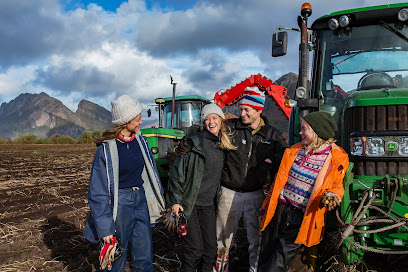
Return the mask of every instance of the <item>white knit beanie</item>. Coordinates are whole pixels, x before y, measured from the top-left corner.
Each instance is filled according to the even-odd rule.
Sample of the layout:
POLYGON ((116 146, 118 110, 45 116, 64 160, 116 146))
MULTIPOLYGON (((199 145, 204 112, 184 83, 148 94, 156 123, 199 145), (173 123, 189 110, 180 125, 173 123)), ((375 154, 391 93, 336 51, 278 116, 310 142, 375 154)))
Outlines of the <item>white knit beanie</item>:
POLYGON ((217 104, 213 103, 209 104, 208 104, 202 109, 201 116, 201 120, 203 125, 204 123, 204 121, 209 114, 215 114, 219 115, 222 119, 225 119, 225 116, 222 110, 217 104))
POLYGON ((142 105, 131 98, 131 97, 127 95, 123 95, 114 100, 111 101, 112 109, 112 123, 117 126, 125 124, 129 122, 139 115, 142 111, 142 105))

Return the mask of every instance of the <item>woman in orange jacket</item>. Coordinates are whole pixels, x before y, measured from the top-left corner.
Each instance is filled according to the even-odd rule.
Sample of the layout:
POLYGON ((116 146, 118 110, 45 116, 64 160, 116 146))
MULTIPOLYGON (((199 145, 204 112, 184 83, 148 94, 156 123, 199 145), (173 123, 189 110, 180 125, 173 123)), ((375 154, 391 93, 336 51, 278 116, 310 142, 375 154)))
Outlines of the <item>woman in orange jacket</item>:
POLYGON ((333 137, 338 128, 331 115, 324 112, 314 112, 307 115, 302 119, 300 135, 302 139, 301 143, 296 144, 286 150, 274 183, 271 187, 262 205, 262 213, 261 222, 262 238, 259 262, 259 271, 265 272, 274 271, 287 271, 293 263, 299 251, 303 245, 309 247, 319 244, 323 237, 327 210, 333 209, 341 200, 344 194, 343 179, 349 164, 347 153, 335 144, 333 137), (328 207, 326 202, 330 196, 333 200, 328 207))

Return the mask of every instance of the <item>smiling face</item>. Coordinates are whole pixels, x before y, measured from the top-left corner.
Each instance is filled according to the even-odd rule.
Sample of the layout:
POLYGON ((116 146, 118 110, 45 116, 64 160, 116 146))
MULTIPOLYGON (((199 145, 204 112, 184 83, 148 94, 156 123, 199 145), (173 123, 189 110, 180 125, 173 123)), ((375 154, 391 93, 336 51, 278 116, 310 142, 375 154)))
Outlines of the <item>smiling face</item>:
POLYGON ((137 116, 128 123, 127 128, 130 132, 140 131, 140 127, 143 123, 143 121, 141 119, 141 114, 140 114, 137 116))
POLYGON ((140 114, 137 116, 129 122, 126 126, 120 133, 124 136, 130 136, 131 133, 135 132, 140 130, 140 126, 144 123, 143 122, 141 119, 141 114, 140 114))
POLYGON ((207 129, 208 130, 215 135, 218 136, 221 128, 222 119, 219 115, 215 114, 210 114, 205 118, 204 123, 204 124, 207 129))
POLYGON ((240 105, 241 117, 242 123, 250 126, 255 129, 256 128, 257 128, 260 122, 262 110, 258 110, 246 105, 240 105))
POLYGON ((301 141, 304 146, 308 146, 313 142, 315 135, 315 133, 308 123, 304 120, 302 120, 301 125, 300 135, 302 139, 302 141, 301 141))

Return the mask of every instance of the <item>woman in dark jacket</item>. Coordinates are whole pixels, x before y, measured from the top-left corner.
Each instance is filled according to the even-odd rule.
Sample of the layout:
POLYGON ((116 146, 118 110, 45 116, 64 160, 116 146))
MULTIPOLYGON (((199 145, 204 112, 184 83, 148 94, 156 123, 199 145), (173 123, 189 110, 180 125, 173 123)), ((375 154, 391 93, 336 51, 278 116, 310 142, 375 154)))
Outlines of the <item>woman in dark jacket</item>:
POLYGON ((216 261, 217 250, 215 216, 215 201, 217 192, 220 182, 224 159, 223 149, 235 149, 235 147, 231 144, 225 121, 225 116, 221 109, 215 104, 209 104, 204 107, 202 111, 202 122, 205 128, 194 135, 187 138, 189 146, 189 151, 186 155, 177 158, 171 171, 166 198, 168 204, 172 206, 172 212, 175 216, 179 216, 179 211, 183 212, 188 221, 188 235, 182 238, 182 262, 181 271, 185 272, 192 271, 212 272, 216 261))
POLYGON ((164 200, 161 194, 162 189, 154 160, 145 138, 140 133, 140 127, 143 123, 141 119, 142 105, 126 95, 112 101, 112 121, 115 127, 104 132, 103 136, 97 140, 98 146, 93 163, 89 182, 88 201, 91 212, 84 233, 85 238, 93 242, 101 240, 106 248, 117 239, 124 250, 120 258, 112 262, 107 253, 101 260, 102 269, 106 268, 112 271, 125 271, 127 252, 132 256, 130 266, 132 272, 138 271, 153 272, 151 223, 160 216, 160 210, 164 210, 164 200))

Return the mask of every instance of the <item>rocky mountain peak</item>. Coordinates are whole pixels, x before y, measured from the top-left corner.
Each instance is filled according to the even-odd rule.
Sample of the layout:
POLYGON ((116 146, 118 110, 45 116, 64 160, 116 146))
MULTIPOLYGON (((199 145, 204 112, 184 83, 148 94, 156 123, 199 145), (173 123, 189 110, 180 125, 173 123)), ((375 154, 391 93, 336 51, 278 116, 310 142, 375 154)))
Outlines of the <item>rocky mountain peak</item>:
POLYGON ((78 106, 76 113, 84 122, 86 122, 88 128, 92 130, 98 130, 105 129, 107 124, 111 124, 112 120, 110 111, 109 111, 102 107, 92 102, 85 100, 81 100, 78 106))
POLYGON ((58 133, 71 136, 76 138, 86 130, 103 130, 111 125, 110 112, 96 104, 83 99, 78 107, 79 113, 74 113, 60 101, 43 92, 38 94, 24 93, 7 103, 3 103, 0 107, 0 118, 1 122, 0 131, 0 137, 4 138, 9 137, 13 138, 21 134, 26 134, 31 133, 40 137, 49 136, 58 133))

